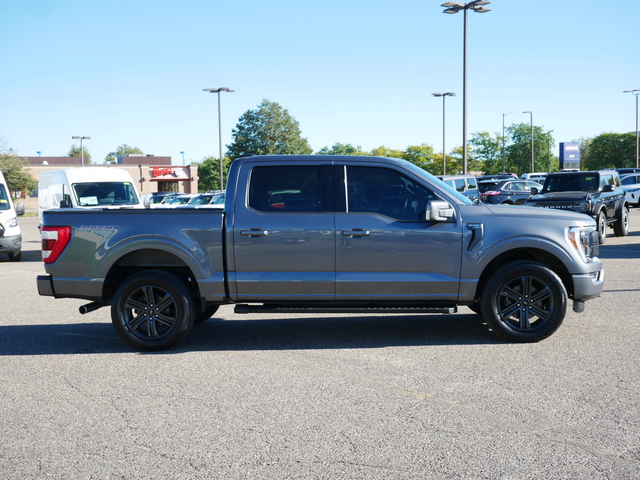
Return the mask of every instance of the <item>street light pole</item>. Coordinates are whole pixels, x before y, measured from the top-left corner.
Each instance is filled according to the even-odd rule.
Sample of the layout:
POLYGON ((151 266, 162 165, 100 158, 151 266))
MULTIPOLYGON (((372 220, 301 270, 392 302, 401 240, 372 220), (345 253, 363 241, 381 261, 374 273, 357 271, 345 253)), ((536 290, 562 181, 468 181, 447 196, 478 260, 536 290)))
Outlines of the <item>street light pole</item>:
POLYGON ((445 93, 433 93, 432 95, 435 97, 442 97, 443 103, 443 123, 442 121, 443 129, 443 175, 446 175, 446 161, 445 138, 445 100, 446 96, 453 96, 457 95, 453 92, 449 92, 445 93))
POLYGON ((220 88, 213 88, 203 89, 203 91, 207 91, 211 93, 218 93, 218 109, 219 131, 219 146, 220 168, 220 189, 224 191, 223 168, 222 143, 221 115, 220 98, 220 93, 224 91, 225 92, 234 92, 236 91, 225 87, 220 88))
POLYGON ((180 151, 180 154, 182 154, 183 167, 185 164, 185 162, 184 151, 180 151))
POLYGON ((502 174, 506 173, 505 151, 505 116, 511 114, 513 114, 513 112, 502 113, 502 174))
POLYGON ((532 111, 525 111, 522 113, 528 113, 530 114, 531 124, 531 173, 535 172, 534 161, 534 134, 533 119, 533 115, 532 111))
POLYGON ((86 139, 91 139, 91 137, 85 136, 72 136, 72 139, 80 139, 81 149, 81 166, 84 167, 84 159, 83 140, 86 139))
POLYGON ((471 10, 480 13, 485 13, 491 10, 483 6, 491 3, 486 0, 476 0, 466 3, 456 1, 450 1, 442 4, 442 7, 446 7, 443 13, 454 14, 463 9, 464 14, 463 55, 463 174, 467 174, 468 157, 467 134, 467 45, 467 31, 468 27, 467 14, 467 10, 471 10))
POLYGON ((636 104, 636 162, 636 168, 640 168, 639 160, 640 152, 640 134, 638 120, 638 97, 640 94, 640 89, 635 89, 631 90, 627 90, 622 93, 631 93, 635 96, 636 104))

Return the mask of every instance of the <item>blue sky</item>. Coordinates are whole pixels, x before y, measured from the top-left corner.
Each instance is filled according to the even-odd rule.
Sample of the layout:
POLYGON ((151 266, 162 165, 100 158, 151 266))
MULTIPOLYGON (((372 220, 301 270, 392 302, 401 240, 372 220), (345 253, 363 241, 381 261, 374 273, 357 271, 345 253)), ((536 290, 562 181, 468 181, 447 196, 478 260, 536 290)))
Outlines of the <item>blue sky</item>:
MULTIPOLYGON (((187 161, 197 162, 209 155, 218 155, 217 95, 203 92, 203 88, 230 87, 236 92, 222 94, 223 145, 232 142, 231 131, 245 111, 256 108, 264 99, 279 103, 299 122, 302 133, 314 150, 339 142, 358 145, 367 151, 382 145, 396 150, 425 143, 442 152, 442 100, 431 96, 435 92, 457 92, 446 100, 446 151, 462 144, 462 88, 463 14, 445 15, 440 0, 352 1, 299 2, 291 0, 179 1, 0 0, 0 44, 3 72, 0 81, 0 136, 4 148, 12 148, 23 156, 55 156, 67 154, 76 136, 91 136, 85 143, 96 164, 122 144, 140 147, 145 153, 172 157, 181 164, 183 150, 187 161)), ((502 113, 515 112, 505 118, 507 124, 531 121, 527 110, 533 111, 533 123, 552 133, 557 143, 605 133, 635 131, 635 99, 622 91, 640 88, 640 62, 637 55, 638 0, 619 0, 612 4, 596 1, 492 0, 487 14, 469 13, 468 132, 502 132, 502 113)))

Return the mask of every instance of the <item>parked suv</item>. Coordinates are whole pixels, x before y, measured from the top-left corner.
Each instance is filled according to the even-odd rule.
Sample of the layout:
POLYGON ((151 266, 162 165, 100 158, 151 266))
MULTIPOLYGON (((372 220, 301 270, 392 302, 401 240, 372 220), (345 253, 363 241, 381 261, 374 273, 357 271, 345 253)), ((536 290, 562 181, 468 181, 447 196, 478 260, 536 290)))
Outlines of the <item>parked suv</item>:
MULTIPOLYGON (((482 203, 493 204, 516 205, 524 204, 526 200, 531 194, 533 187, 541 191, 543 186, 539 183, 526 180, 507 180, 503 181, 499 181, 485 190, 480 188, 480 200, 482 203)), ((485 184, 492 182, 492 181, 479 182, 479 187, 485 184)))
POLYGON ((547 176, 542 191, 533 190, 532 195, 525 203, 530 206, 575 211, 587 214, 596 219, 600 243, 605 243, 607 226, 613 227, 616 236, 624 236, 628 234, 629 222, 628 203, 625 198, 618 174, 615 170, 601 170, 597 171, 579 171, 552 173, 547 176))
POLYGON ((472 175, 439 175, 438 178, 457 191, 468 198, 473 201, 477 201, 479 197, 478 187, 476 177, 472 175))

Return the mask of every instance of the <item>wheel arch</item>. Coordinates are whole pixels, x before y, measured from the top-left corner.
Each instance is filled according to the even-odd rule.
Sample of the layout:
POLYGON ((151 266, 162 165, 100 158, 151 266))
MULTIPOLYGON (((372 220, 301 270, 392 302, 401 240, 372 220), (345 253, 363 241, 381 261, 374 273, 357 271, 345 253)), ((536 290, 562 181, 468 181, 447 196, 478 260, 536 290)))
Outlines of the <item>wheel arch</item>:
POLYGON ((552 253, 541 249, 531 248, 520 248, 508 251, 499 254, 486 265, 481 274, 476 287, 475 300, 479 298, 492 274, 497 269, 506 264, 516 261, 533 261, 542 264, 551 270, 559 276, 567 291, 569 298, 573 298, 573 287, 572 276, 562 261, 552 253))
POLYGON ((172 253, 163 250, 155 249, 142 249, 127 253, 117 260, 111 267, 105 278, 103 289, 103 298, 106 303, 111 303, 116 290, 121 283, 126 279, 142 271, 155 270, 167 272, 171 273, 184 281, 187 286, 192 290, 194 299, 198 300, 200 297, 199 287, 192 269, 180 258, 172 253))

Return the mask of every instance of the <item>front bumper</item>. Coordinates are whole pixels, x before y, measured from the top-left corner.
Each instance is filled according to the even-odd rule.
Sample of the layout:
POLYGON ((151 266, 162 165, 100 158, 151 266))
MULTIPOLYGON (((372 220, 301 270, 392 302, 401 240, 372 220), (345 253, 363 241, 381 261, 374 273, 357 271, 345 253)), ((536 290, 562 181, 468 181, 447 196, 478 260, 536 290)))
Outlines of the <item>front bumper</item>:
POLYGON ((603 290, 604 270, 602 267, 600 269, 590 273, 582 274, 576 274, 572 275, 574 291, 573 296, 573 301, 582 301, 594 298, 600 296, 603 290))
POLYGON ((22 238, 21 233, 17 235, 7 236, 0 237, 0 254, 9 253, 17 253, 21 251, 22 242, 22 238))

